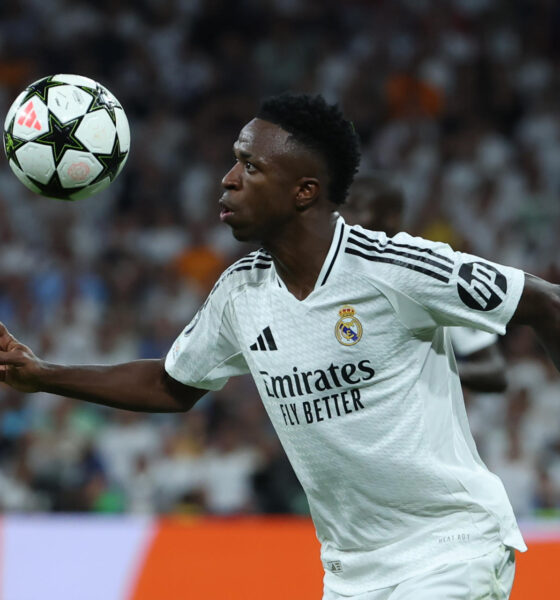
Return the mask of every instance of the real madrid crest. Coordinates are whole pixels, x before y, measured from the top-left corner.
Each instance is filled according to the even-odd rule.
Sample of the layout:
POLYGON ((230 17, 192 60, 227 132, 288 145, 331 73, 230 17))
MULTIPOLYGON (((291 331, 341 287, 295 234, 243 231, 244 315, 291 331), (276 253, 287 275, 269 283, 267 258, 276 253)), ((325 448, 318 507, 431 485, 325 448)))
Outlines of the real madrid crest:
POLYGON ((338 341, 342 344, 348 346, 353 345, 359 342, 362 336, 363 330, 362 325, 358 318, 355 315, 355 309, 348 305, 344 305, 339 311, 340 318, 337 322, 335 328, 335 334, 338 341))

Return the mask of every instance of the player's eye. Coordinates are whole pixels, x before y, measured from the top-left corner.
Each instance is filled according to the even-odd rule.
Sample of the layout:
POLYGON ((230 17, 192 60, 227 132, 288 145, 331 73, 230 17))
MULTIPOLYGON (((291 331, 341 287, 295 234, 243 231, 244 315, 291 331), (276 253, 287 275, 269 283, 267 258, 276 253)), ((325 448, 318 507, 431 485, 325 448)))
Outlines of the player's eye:
POLYGON ((245 170, 250 173, 256 171, 256 167, 250 162, 246 161, 248 162, 245 162, 245 170))

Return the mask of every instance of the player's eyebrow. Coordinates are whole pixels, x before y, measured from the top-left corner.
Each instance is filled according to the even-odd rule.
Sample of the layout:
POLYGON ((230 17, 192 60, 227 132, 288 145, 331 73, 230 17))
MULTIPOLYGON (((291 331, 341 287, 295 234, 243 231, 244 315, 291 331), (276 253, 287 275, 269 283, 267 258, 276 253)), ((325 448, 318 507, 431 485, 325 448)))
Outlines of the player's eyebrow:
POLYGON ((248 159, 252 157, 251 153, 245 150, 240 149, 238 144, 234 144, 233 149, 234 154, 244 159, 248 159))

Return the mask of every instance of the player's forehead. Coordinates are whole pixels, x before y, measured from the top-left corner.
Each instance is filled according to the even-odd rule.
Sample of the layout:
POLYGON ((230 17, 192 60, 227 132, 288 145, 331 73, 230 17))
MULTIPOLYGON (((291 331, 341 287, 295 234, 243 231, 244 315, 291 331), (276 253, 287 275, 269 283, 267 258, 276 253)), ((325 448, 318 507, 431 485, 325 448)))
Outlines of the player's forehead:
POLYGON ((249 122, 242 128, 234 145, 234 150, 252 157, 267 161, 280 157, 286 154, 290 147, 290 134, 276 124, 261 119, 255 118, 249 122))

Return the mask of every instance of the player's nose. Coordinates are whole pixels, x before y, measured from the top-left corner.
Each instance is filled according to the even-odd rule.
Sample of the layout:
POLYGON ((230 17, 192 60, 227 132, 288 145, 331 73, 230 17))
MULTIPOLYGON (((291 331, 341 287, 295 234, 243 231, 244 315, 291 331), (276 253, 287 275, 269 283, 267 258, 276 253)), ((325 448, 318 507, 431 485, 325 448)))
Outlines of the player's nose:
POLYGON ((234 189, 239 189, 241 185, 240 168, 239 163, 235 163, 232 167, 223 177, 221 183, 222 187, 229 190, 234 189))

